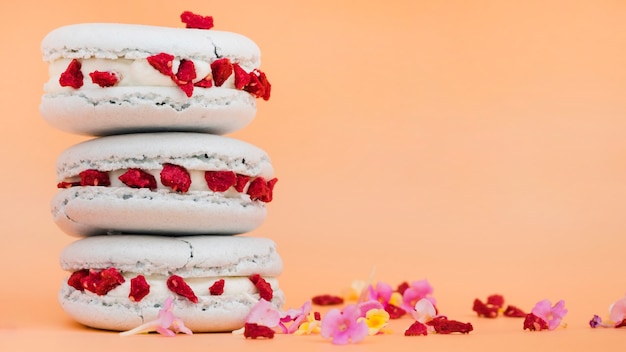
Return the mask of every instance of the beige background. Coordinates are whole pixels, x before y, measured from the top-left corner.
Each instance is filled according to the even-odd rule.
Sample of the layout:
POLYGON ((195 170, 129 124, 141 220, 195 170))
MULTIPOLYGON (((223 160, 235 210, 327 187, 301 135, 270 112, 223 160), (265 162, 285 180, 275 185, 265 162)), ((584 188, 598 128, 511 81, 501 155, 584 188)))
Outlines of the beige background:
POLYGON ((158 350, 202 348, 325 349, 331 346, 319 337, 278 336, 271 342, 250 342, 225 334, 162 339, 155 337, 121 340, 117 335, 85 329, 71 322, 58 307, 55 294, 65 274, 58 266, 58 253, 73 239, 55 228, 48 206, 55 189, 54 161, 63 149, 86 138, 54 130, 39 117, 38 106, 47 72, 38 47, 45 34, 58 26, 80 22, 126 22, 180 27, 179 15, 184 9, 215 17, 216 29, 245 33, 263 49, 263 68, 274 87, 270 102, 259 101, 258 117, 247 128, 231 135, 264 148, 272 158, 279 179, 266 223, 251 235, 274 238, 286 265, 280 280, 291 308, 319 293, 339 293, 355 279, 365 279, 375 266, 377 279, 391 283, 427 278, 434 287, 440 310, 453 318, 472 322, 477 330, 465 337, 439 336, 411 339, 400 336, 411 321, 394 322, 395 334, 370 338, 356 349, 376 347, 495 350, 535 350, 557 346, 570 350, 623 346, 623 330, 590 330, 586 323, 594 313, 604 314, 609 304, 626 293, 625 269, 626 129, 626 4, 622 1, 329 1, 132 1, 110 0, 104 5, 82 1, 33 2, 8 0, 0 4, 2 62, 0 66, 2 131, 0 141, 3 233, 0 237, 0 350, 39 346, 49 350, 120 349, 152 348, 158 350), (472 300, 496 292, 527 310, 539 299, 566 299, 568 329, 536 334, 521 331, 521 320, 478 320, 471 310, 472 300))

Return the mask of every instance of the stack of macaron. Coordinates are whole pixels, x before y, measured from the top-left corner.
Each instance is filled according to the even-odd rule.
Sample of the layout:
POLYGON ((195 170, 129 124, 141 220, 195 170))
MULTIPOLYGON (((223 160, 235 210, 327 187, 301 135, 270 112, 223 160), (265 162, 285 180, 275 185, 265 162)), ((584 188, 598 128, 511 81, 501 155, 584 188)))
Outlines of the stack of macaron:
POLYGON ((256 99, 269 99, 271 86, 260 67, 260 50, 254 42, 239 34, 213 30, 212 18, 185 12, 180 16, 187 28, 171 28, 131 24, 97 23, 70 25, 53 30, 42 41, 43 60, 49 64, 50 77, 44 88, 40 111, 44 119, 55 128, 71 133, 89 136, 88 140, 69 147, 57 159, 57 192, 52 201, 52 212, 55 221, 62 231, 77 238, 63 250, 60 257, 61 267, 70 273, 58 293, 62 308, 75 320, 90 327, 119 331, 128 330, 156 318, 167 299, 174 298, 173 312, 194 332, 230 331, 243 327, 247 313, 259 300, 266 299, 279 309, 285 299, 276 279, 282 270, 282 262, 273 240, 247 235, 265 221, 267 203, 271 201, 276 180, 270 159, 264 151, 246 142, 225 136, 246 126, 256 116, 256 99))

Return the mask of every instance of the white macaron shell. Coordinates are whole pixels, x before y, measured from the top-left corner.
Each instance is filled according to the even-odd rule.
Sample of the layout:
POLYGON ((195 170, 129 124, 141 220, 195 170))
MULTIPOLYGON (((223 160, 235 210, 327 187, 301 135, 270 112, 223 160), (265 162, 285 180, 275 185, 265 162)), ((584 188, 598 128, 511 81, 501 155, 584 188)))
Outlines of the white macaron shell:
POLYGON ((56 29, 47 34, 43 40, 41 46, 44 61, 50 62, 60 58, 96 58, 115 59, 119 58, 132 59, 143 59, 149 56, 164 52, 179 57, 190 59, 201 59, 209 62, 222 57, 227 57, 249 69, 260 67, 260 49, 252 40, 240 34, 224 31, 165 27, 131 24, 105 23, 85 23, 65 26, 56 29))

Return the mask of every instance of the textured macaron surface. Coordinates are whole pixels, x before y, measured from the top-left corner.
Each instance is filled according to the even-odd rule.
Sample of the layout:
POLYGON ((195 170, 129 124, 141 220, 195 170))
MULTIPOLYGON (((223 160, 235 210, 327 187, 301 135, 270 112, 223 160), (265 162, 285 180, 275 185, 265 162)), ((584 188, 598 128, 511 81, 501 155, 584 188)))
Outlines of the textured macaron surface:
POLYGON ((64 26, 51 31, 43 40, 41 46, 44 61, 50 62, 62 58, 78 58, 82 59, 91 58, 116 59, 120 58, 129 59, 144 59, 149 56, 163 52, 167 52, 178 57, 210 61, 223 57, 228 57, 248 68, 258 67, 260 63, 260 51, 257 45, 250 39, 240 34, 224 31, 153 26, 132 24, 102 23, 86 23, 64 26))
POLYGON ((57 177, 58 181, 77 176, 80 172, 90 169, 105 171, 131 168, 148 169, 159 169, 166 163, 174 164, 184 167, 189 170, 228 170, 250 176, 261 176, 270 179, 273 175, 273 169, 270 159, 264 151, 248 143, 232 138, 201 133, 164 133, 147 133, 110 136, 88 140, 66 149, 57 159, 57 177))
POLYGON ((175 274, 187 277, 221 277, 248 276, 254 274, 260 274, 266 276, 278 276, 282 271, 282 261, 272 240, 265 238, 238 236, 188 236, 180 237, 133 235, 107 235, 87 237, 71 243, 62 252, 60 258, 61 267, 65 270, 72 271, 88 268, 102 269, 114 267, 123 272, 141 273, 145 275, 168 275, 175 274))

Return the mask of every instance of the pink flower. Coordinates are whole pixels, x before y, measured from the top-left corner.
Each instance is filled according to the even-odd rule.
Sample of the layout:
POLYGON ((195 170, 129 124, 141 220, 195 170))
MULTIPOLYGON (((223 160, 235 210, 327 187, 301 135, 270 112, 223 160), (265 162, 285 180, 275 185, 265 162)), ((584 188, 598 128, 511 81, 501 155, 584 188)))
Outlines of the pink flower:
POLYGON ((425 280, 413 281, 408 288, 404 291, 403 296, 403 301, 402 308, 408 312, 410 312, 418 301, 425 298, 428 299, 434 306, 436 303, 434 297, 430 296, 434 292, 432 287, 427 280, 423 279, 425 280))
POLYGON ((155 331, 163 335, 170 337, 174 336, 180 332, 191 335, 192 331, 186 327, 181 319, 174 316, 173 311, 173 297, 168 297, 162 309, 159 311, 157 320, 147 322, 133 329, 120 333, 121 336, 126 336, 135 334, 144 333, 155 331))
POLYGON ((321 336, 325 338, 331 338, 333 344, 339 344, 356 343, 364 339, 369 334, 369 329, 365 321, 359 319, 361 316, 361 309, 356 305, 352 304, 347 306, 342 310, 336 309, 332 309, 327 312, 323 318, 321 324, 321 336))
POLYGON ((564 308, 565 304, 564 300, 560 300, 552 307, 550 300, 545 299, 537 303, 530 313, 534 314, 537 317, 545 321, 548 325, 549 330, 554 330, 560 325, 563 318, 567 313, 568 311, 565 307, 564 308))
POLYGON ((251 324, 255 324, 273 328, 278 326, 281 318, 281 314, 278 309, 273 306, 270 302, 264 299, 260 299, 251 309, 246 317, 245 322, 251 324))
POLYGON ((312 301, 307 301, 298 309, 290 309, 282 313, 281 312, 279 326, 283 333, 291 334, 297 331, 302 323, 306 321, 312 308, 312 301), (288 323, 290 322, 292 323, 288 326, 284 323, 288 323))
POLYGON ((609 319, 617 325, 623 323, 626 318, 626 295, 624 297, 618 300, 611 305, 609 309, 609 319))
POLYGON ((394 290, 391 285, 383 282, 377 282, 376 285, 368 285, 368 293, 369 293, 368 297, 370 300, 374 300, 379 302, 385 305, 390 302, 392 294, 393 294, 394 290))

